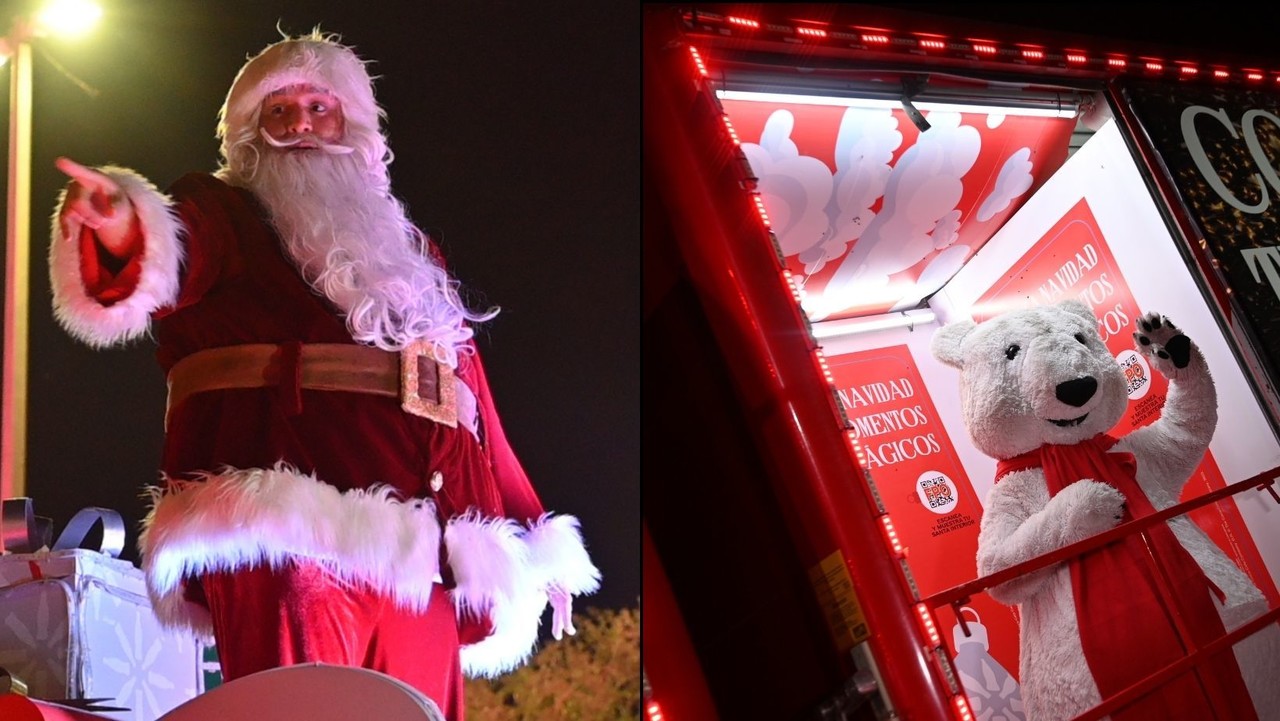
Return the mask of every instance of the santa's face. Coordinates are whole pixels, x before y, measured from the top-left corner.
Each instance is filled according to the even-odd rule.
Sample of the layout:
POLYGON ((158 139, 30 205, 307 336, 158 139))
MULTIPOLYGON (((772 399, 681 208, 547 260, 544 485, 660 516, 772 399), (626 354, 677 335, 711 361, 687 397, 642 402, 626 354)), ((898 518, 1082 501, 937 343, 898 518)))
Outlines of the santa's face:
POLYGON ((293 85, 277 90, 264 98, 259 116, 259 127, 275 142, 271 144, 285 151, 303 151, 317 149, 319 143, 334 143, 342 139, 344 132, 344 120, 340 100, 324 89, 308 85, 293 85))

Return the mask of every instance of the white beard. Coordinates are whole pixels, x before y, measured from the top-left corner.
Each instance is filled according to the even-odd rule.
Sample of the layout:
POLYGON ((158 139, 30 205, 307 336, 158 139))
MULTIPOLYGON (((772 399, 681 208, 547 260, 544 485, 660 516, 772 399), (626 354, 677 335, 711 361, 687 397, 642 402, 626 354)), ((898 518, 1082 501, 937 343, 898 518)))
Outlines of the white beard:
POLYGON ((386 191, 385 179, 371 178, 359 154, 336 155, 314 150, 292 152, 260 147, 256 172, 241 184, 253 192, 265 206, 287 252, 309 284, 345 312, 347 328, 357 342, 395 351, 424 338, 433 344, 437 360, 456 367, 458 350, 474 335, 467 322, 492 317, 468 312, 458 297, 455 280, 423 254, 426 246, 418 230, 407 218, 400 202, 386 191))

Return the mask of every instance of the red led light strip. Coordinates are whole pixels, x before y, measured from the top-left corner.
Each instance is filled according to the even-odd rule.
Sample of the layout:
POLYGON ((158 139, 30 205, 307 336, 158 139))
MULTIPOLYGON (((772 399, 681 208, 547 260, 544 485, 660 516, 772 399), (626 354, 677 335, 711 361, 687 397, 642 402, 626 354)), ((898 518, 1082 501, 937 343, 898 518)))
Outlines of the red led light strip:
POLYGON ((866 465, 866 459, 855 431, 850 430, 845 433, 861 468, 865 469, 866 465))
POLYGON ((835 381, 823 352, 819 349, 815 349, 814 354, 818 361, 821 370, 824 377, 830 386, 834 387, 835 381))
MULTIPOLYGON (((872 32, 858 32, 854 33, 834 32, 819 28, 798 26, 768 25, 769 30, 793 33, 807 38, 822 39, 830 38, 859 39, 865 45, 888 46, 894 44, 894 35, 876 29, 872 32)), ((915 47, 931 51, 946 51, 971 52, 993 58, 1001 54, 996 41, 970 40, 967 45, 951 45, 942 37, 917 37, 912 38, 915 47)), ((1021 47, 1015 57, 1024 61, 1041 61, 1053 59, 1077 66, 1088 66, 1091 61, 1086 53, 1076 50, 1064 50, 1061 55, 1055 55, 1041 47, 1021 47)), ((1134 68, 1150 73, 1162 74, 1175 68, 1177 74, 1183 77, 1197 76, 1200 69, 1188 64, 1178 63, 1172 66, 1158 60, 1140 60, 1134 64, 1134 68)), ((698 17, 704 21, 716 20, 739 29, 757 30, 763 27, 759 21, 739 16, 714 16, 701 13, 698 17)), ((1106 66, 1116 70, 1129 70, 1130 64, 1124 56, 1111 55, 1105 59, 1106 66)), ((1244 70, 1237 77, 1250 82, 1259 82, 1267 79, 1268 71, 1244 70)), ((1213 71, 1212 77, 1217 80, 1228 80, 1233 76, 1229 70, 1220 68, 1213 71)), ((701 73, 706 76, 706 70, 697 54, 693 51, 701 73)), ((1275 79, 1280 83, 1280 73, 1275 79)))
POLYGON ((691 55, 702 77, 709 77, 706 67, 697 49, 691 45, 689 48, 691 55))
POLYGON ((765 226, 769 227, 771 224, 765 207, 762 199, 760 195, 754 193, 753 198, 759 214, 765 226))
POLYGON ((736 133, 736 131, 728 115, 726 114, 721 117, 730 137, 736 146, 740 146, 741 144, 740 140, 736 133))
POLYGON ((900 557, 905 556, 905 550, 888 515, 880 516, 881 523, 884 530, 886 539, 895 556, 900 557))
POLYGON ((922 603, 917 603, 916 610, 921 626, 933 647, 939 647, 942 642, 937 630, 931 614, 927 606, 922 603))
POLYGON ((649 701, 645 706, 648 721, 663 721, 664 716, 658 703, 654 701, 649 701))
MULTIPOLYGON (((791 292, 793 298, 797 304, 801 303, 803 298, 803 292, 795 282, 793 275, 789 270, 784 268, 782 272, 783 278, 785 283, 791 292)), ((825 376, 827 376, 829 384, 833 384, 834 382, 826 368, 825 359, 821 359, 821 365, 825 376)))
POLYGON ((975 717, 972 712, 966 697, 962 695, 953 696, 953 706, 956 713, 956 717, 957 721, 974 721, 975 717))

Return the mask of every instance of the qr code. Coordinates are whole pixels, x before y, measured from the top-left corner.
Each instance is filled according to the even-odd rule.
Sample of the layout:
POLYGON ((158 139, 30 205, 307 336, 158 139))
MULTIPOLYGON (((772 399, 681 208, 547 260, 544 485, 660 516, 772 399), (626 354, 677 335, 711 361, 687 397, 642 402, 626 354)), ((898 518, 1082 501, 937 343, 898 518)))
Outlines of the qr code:
POLYGON ((1139 356, 1133 354, 1121 361, 1120 365, 1124 373, 1127 387, 1127 394, 1132 395, 1146 385, 1149 381, 1145 368, 1139 360, 1139 356))
POLYGON ((925 503, 931 508, 947 506, 955 502, 951 488, 943 477, 939 476, 921 481, 920 485, 924 495, 925 503))

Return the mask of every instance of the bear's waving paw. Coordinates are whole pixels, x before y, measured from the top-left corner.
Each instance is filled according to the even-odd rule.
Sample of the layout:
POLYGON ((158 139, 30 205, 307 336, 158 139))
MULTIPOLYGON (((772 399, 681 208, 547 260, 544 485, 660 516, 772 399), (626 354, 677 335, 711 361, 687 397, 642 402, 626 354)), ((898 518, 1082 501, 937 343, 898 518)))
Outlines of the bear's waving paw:
POLYGON ((1168 318, 1157 313, 1147 313, 1139 319, 1137 323, 1139 330, 1134 332, 1133 336, 1138 349, 1155 366, 1167 376, 1172 369, 1184 369, 1190 364, 1192 353, 1192 345, 1190 339, 1174 326, 1168 318))

